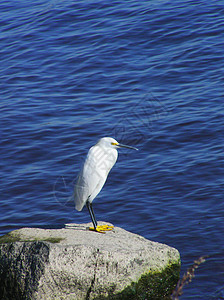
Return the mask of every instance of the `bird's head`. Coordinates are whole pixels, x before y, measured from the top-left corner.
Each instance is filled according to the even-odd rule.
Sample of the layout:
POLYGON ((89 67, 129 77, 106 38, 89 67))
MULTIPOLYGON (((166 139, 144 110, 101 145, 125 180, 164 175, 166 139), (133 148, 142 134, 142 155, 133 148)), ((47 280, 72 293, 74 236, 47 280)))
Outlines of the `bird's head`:
POLYGON ((130 146, 118 143, 114 138, 108 137, 104 137, 99 140, 97 144, 103 147, 114 148, 112 149, 123 148, 127 148, 131 149, 138 150, 137 148, 130 146))

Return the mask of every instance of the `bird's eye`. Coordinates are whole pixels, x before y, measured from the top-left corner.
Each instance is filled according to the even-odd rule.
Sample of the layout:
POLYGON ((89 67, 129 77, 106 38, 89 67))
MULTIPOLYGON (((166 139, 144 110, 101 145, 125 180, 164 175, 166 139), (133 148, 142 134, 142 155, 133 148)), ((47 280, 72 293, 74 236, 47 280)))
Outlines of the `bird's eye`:
POLYGON ((111 145, 118 145, 118 143, 112 142, 111 141, 111 145))

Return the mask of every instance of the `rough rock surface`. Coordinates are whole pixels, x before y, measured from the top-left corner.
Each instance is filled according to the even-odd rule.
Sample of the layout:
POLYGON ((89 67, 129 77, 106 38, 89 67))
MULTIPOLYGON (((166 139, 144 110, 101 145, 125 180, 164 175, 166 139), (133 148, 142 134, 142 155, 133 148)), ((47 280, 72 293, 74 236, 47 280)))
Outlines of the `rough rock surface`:
MULTIPOLYGON (((91 224, 73 224, 72 228, 52 229, 23 228, 12 232, 0 238, 0 299, 42 299, 80 299, 168 299, 179 278, 180 262, 179 252, 175 249, 163 244, 150 241, 138 235, 129 232, 117 227, 112 231, 102 234, 86 230, 91 224)), ((105 223, 99 221, 100 225, 105 223)))

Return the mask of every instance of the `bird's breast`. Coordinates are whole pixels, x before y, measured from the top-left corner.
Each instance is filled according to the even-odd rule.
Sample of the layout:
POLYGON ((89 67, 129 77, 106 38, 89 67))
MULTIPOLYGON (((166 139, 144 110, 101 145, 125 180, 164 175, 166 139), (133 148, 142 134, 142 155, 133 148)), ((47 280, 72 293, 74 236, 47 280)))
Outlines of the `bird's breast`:
POLYGON ((94 146, 90 154, 91 168, 93 168, 93 171, 98 173, 99 175, 103 176, 107 176, 109 172, 115 163, 117 159, 118 154, 116 149, 107 149, 102 147, 96 146, 94 146))

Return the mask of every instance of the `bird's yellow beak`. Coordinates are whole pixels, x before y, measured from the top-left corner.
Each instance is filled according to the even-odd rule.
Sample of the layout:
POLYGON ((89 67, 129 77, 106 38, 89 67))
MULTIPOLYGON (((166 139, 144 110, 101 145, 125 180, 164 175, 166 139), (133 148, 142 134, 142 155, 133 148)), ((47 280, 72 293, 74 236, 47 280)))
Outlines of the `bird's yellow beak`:
POLYGON ((113 142, 110 144, 118 147, 121 148, 127 148, 135 150, 139 150, 136 148, 131 146, 118 143, 113 143, 113 142))

